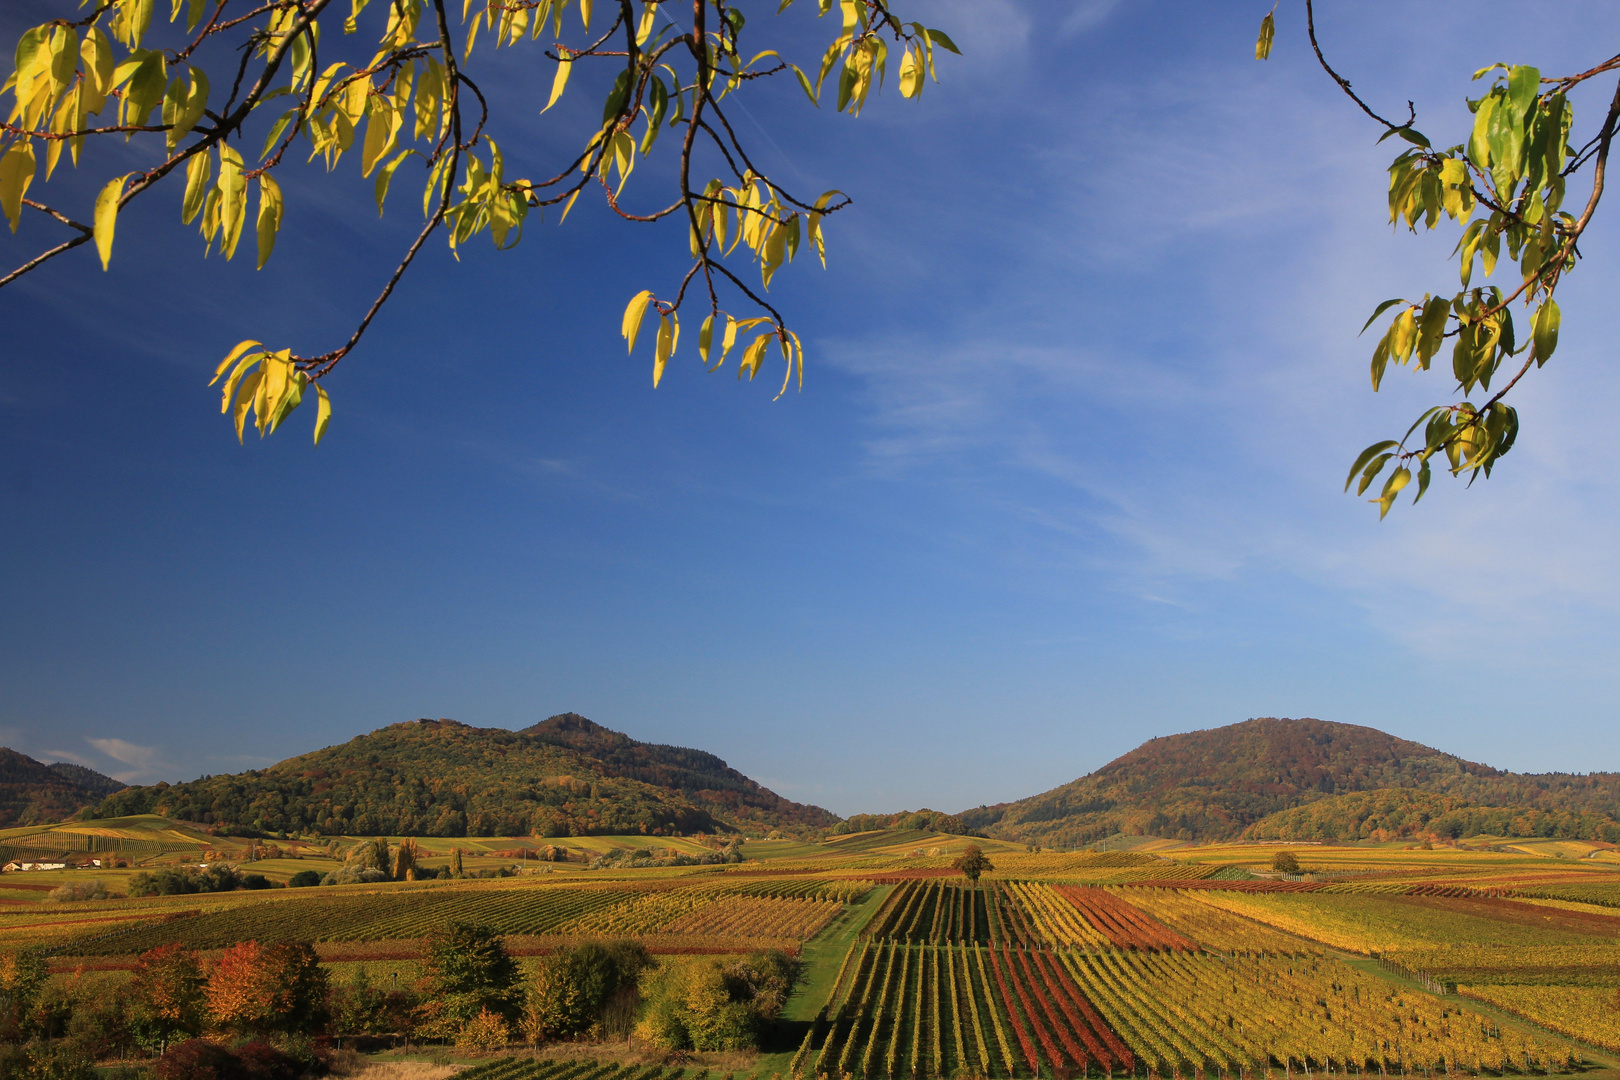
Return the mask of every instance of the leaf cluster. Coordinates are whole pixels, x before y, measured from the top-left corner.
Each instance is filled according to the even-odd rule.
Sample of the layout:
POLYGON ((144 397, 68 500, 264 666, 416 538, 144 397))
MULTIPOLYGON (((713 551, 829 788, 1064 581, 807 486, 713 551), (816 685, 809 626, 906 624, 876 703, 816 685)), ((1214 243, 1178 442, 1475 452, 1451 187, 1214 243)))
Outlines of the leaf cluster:
POLYGON ((15 70, 0 92, 12 105, 0 133, 0 210, 16 233, 26 204, 78 233, 0 279, 1 287, 57 255, 93 240, 104 268, 110 263, 121 209, 171 175, 181 182, 180 221, 198 226, 205 248, 232 259, 251 218, 259 268, 271 257, 288 209, 276 172, 302 152, 331 172, 355 156, 381 214, 399 171, 413 162, 420 170, 424 226, 347 342, 314 356, 243 340, 218 367, 222 412, 232 417, 240 441, 249 412, 261 437, 275 431, 316 383, 318 443, 331 417, 330 399, 319 381, 352 351, 431 233, 442 227, 453 252, 485 232, 498 250, 518 244, 530 215, 552 209, 562 223, 583 191, 594 185, 620 219, 649 224, 673 216, 686 222, 692 267, 667 300, 646 289, 631 300, 622 329, 632 348, 647 309, 657 314, 654 385, 675 349, 688 288, 700 276, 708 310, 699 335, 699 355, 711 371, 724 363, 739 332, 755 332, 743 350, 738 374, 757 375, 771 339, 802 383, 803 349, 781 314, 760 295, 807 238, 825 264, 822 219, 850 204, 838 190, 804 202, 758 168, 728 117, 729 98, 754 80, 790 72, 816 108, 836 71, 835 110, 856 117, 885 78, 891 50, 899 50, 899 92, 914 100, 935 72, 937 50, 958 51, 945 33, 897 18, 886 0, 817 0, 819 17, 838 10, 840 27, 812 77, 772 48, 745 52, 743 0, 620 0, 598 4, 593 0, 462 0, 459 27, 445 0, 171 0, 167 29, 156 23, 158 0, 94 0, 93 10, 75 22, 62 17, 24 31, 17 45, 15 70), (491 130, 489 98, 471 74, 474 53, 521 46, 540 48, 556 68, 541 113, 559 105, 583 65, 615 72, 597 123, 583 131, 579 150, 551 164, 542 179, 514 176, 491 130), (104 181, 87 225, 26 196, 42 170, 48 183, 66 146, 76 167, 87 139, 162 140, 159 164, 104 181), (623 205, 631 175, 667 131, 681 136, 674 198, 659 208, 636 212, 623 205), (759 268, 759 293, 727 265, 738 255, 759 268), (370 55, 332 43, 337 35, 371 34, 370 55), (720 311, 722 289, 759 312, 742 317, 720 311), (710 349, 717 330, 723 342, 712 366, 710 349))
MULTIPOLYGON (((1409 144, 1388 169, 1388 212, 1391 225, 1431 231, 1447 220, 1461 229, 1453 251, 1462 290, 1428 293, 1416 300, 1396 297, 1377 306, 1362 332, 1393 308, 1395 313, 1373 349, 1370 380, 1376 393, 1391 363, 1426 370, 1451 338, 1451 370, 1463 400, 1426 409, 1401 438, 1378 441, 1359 454, 1345 482, 1363 496, 1381 476, 1384 482, 1373 499, 1383 518, 1417 474, 1416 504, 1429 488, 1432 459, 1441 454, 1451 475, 1490 476, 1493 466, 1513 448, 1519 428, 1518 412, 1503 400, 1532 367, 1543 367, 1557 348, 1562 316, 1553 294, 1580 257, 1578 243, 1602 196, 1607 158, 1620 115, 1620 86, 1596 136, 1581 149, 1569 144, 1575 109, 1569 93, 1585 81, 1620 66, 1620 57, 1566 78, 1544 78, 1535 66, 1494 64, 1474 72, 1473 80, 1490 79, 1482 95, 1466 102, 1475 120, 1466 140, 1440 150, 1415 125, 1415 109, 1405 123, 1395 123, 1376 113, 1328 63, 1316 38, 1312 0, 1305 0, 1308 36, 1323 69, 1366 114, 1386 128, 1379 142, 1395 137, 1409 144), (1591 195, 1578 215, 1563 209, 1568 177, 1593 162, 1591 195), (1518 284, 1471 286, 1476 272, 1490 279, 1505 252, 1518 271, 1518 284), (1513 306, 1529 311, 1529 335, 1515 331, 1513 306), (1504 364, 1512 372, 1493 394, 1492 383, 1505 375, 1504 364), (1477 404, 1466 396, 1477 392, 1490 396, 1477 404)), ((1256 44, 1256 59, 1268 59, 1275 35, 1274 17, 1267 13, 1256 44)))

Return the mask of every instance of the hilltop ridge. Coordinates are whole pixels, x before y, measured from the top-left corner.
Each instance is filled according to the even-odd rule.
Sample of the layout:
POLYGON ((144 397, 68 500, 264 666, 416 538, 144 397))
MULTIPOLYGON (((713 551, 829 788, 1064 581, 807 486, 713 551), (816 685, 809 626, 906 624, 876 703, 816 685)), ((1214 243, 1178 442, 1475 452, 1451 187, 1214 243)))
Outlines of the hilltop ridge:
POLYGON ((564 714, 522 731, 476 727, 448 719, 396 723, 340 744, 290 758, 263 770, 125 790, 108 797, 92 812, 99 817, 151 813, 204 824, 232 825, 263 832, 422 836, 650 834, 815 829, 838 820, 829 811, 784 800, 707 753, 642 743, 573 714, 564 714))
POLYGON ((47 823, 60 820, 124 787, 121 782, 81 765, 59 761, 48 765, 12 749, 0 747, 0 828, 47 823))
MULTIPOLYGON (((1306 718, 1258 718, 1235 724, 1151 739, 1091 773, 1043 793, 1016 801, 964 811, 957 815, 965 824, 1000 838, 1059 845, 1085 844, 1122 831, 1186 840, 1231 839, 1270 816, 1334 796, 1385 789, 1412 789, 1454 796, 1452 805, 1512 807, 1609 819, 1620 813, 1620 774, 1513 774, 1368 727, 1306 718)), ((1297 826, 1321 834, 1318 818, 1296 817, 1278 821, 1266 834, 1297 826)))

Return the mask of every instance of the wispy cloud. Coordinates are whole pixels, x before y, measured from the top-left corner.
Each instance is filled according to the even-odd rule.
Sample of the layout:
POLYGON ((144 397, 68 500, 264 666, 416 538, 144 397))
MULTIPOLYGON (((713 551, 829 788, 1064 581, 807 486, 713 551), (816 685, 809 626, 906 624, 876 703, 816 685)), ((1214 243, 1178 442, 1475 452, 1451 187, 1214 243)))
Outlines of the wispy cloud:
POLYGON ((138 745, 119 738, 92 738, 85 741, 106 757, 129 767, 124 770, 110 774, 113 778, 125 783, 137 783, 157 777, 164 765, 160 758, 158 748, 138 745))

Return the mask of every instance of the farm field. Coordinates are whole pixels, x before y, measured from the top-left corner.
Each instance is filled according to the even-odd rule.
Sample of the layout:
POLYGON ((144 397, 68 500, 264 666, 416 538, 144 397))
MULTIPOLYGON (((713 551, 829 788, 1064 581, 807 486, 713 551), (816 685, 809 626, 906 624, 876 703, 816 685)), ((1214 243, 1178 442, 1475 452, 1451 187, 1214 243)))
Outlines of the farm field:
MULTIPOLYGON (((948 866, 972 838, 873 832, 824 843, 747 840, 743 863, 634 868, 576 863, 557 873, 57 902, 49 894, 62 881, 100 877, 115 893, 122 878, 93 871, 7 873, 0 881, 0 952, 45 954, 58 981, 85 971, 120 980, 147 950, 178 942, 207 959, 240 942, 311 941, 334 986, 369 978, 406 992, 421 979, 423 938, 450 921, 482 923, 503 938, 528 979, 553 950, 592 941, 637 940, 659 964, 780 949, 804 961, 804 977, 782 1012, 778 1042, 723 1072, 808 1077, 1028 1077, 1108 1073, 1157 1077, 1310 1072, 1491 1076, 1583 1072, 1616 1067, 1620 944, 1620 867, 1553 853, 1290 846, 1314 873, 1283 880, 1268 869, 1278 845, 1176 846, 1160 851, 1042 852, 982 843, 995 866, 974 885, 948 866)), ((624 1057, 626 1044, 600 1044, 600 1061, 499 1060, 466 1075, 494 1080, 605 1080, 611 1074, 654 1080, 703 1074, 703 1054, 684 1073, 624 1057)), ((296 858, 261 861, 291 868, 343 865, 344 843, 296 858)), ((479 851, 507 852, 534 839, 479 838, 479 851)), ((419 841, 423 859, 449 858, 450 842, 419 841)), ((607 853, 636 838, 592 838, 607 853)))

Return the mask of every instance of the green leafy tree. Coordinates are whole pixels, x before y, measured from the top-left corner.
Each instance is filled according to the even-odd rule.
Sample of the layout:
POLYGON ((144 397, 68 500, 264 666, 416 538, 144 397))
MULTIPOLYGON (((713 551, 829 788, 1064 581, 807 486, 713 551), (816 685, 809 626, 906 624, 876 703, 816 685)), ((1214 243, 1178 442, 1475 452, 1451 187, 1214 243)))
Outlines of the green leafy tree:
POLYGON ((1288 874, 1300 874, 1300 865, 1296 856, 1292 851, 1284 850, 1274 854, 1272 861, 1272 869, 1277 872, 1288 874))
POLYGON ((981 874, 994 868, 991 862, 978 845, 971 844, 966 846, 956 860, 951 864, 952 868, 962 873, 972 882, 976 884, 981 874))
POLYGON ((635 942, 623 941, 610 943, 587 943, 578 947, 558 949, 543 959, 536 969, 525 1003, 522 1025, 525 1036, 533 1042, 584 1035, 596 1030, 609 1037, 627 1036, 639 1002, 638 978, 652 963, 646 948, 635 942))
POLYGON ((801 973, 797 960, 774 950, 755 954, 731 964, 701 959, 667 962, 655 971, 645 987, 646 1004, 636 1033, 660 1048, 674 1050, 729 1051, 757 1049, 767 1025, 776 1018, 801 973))
POLYGON ((0 1024, 16 1031, 22 1024, 25 1015, 44 987, 48 978, 48 962, 43 954, 32 950, 22 950, 0 956, 0 1024))
POLYGON ((487 1009, 511 1021, 517 1017, 522 999, 521 971, 506 949, 501 937, 488 926, 454 921, 428 938, 423 968, 429 1028, 454 1037, 464 1025, 487 1009))
MULTIPOLYGON (((277 175, 305 152, 331 170, 356 157, 381 213, 396 173, 413 170, 422 183, 423 226, 346 342, 310 356, 247 339, 218 368, 223 408, 241 438, 249 411, 261 436, 275 430, 313 387, 318 404, 314 438, 318 442, 332 415, 325 379, 356 346, 424 244, 441 226, 453 251, 482 232, 501 250, 517 244, 531 215, 564 221, 581 192, 592 187, 625 222, 678 222, 693 263, 672 290, 638 292, 625 309, 621 330, 632 352, 649 313, 656 324, 652 376, 656 386, 679 340, 681 311, 698 304, 697 354, 714 371, 740 346, 739 377, 758 375, 774 342, 786 367, 781 391, 804 366, 800 339, 765 296, 775 273, 806 247, 824 261, 823 219, 850 205, 846 194, 795 194, 758 167, 731 119, 732 97, 757 78, 794 78, 812 103, 857 116, 893 62, 901 95, 917 98, 941 50, 957 51, 947 35, 894 15, 887 0, 816 0, 821 16, 837 10, 841 27, 809 73, 748 32, 745 9, 781 14, 793 0, 756 6, 739 0, 523 0, 465 0, 458 26, 450 0, 173 0, 168 26, 154 23, 155 0, 101 0, 86 14, 69 0, 54 0, 61 17, 27 30, 18 42, 9 116, 0 133, 0 207, 15 233, 28 207, 68 234, 1 278, 0 288, 74 248, 93 243, 104 269, 112 258, 121 210, 165 182, 179 199, 182 224, 198 223, 205 247, 232 259, 247 231, 260 267, 270 258, 289 210, 277 175), (600 70, 610 78, 600 118, 576 133, 577 149, 539 166, 538 180, 511 176, 529 156, 505 134, 473 59, 525 44, 543 51, 555 73, 541 113, 600 70), (156 164, 106 180, 90 212, 69 213, 27 197, 33 183, 50 180, 64 153, 76 168, 86 145, 117 138, 148 143, 156 164), (675 183, 652 204, 631 206, 627 181, 666 131, 679 141, 675 183), (341 48, 342 35, 364 33, 374 47, 341 48), (722 307, 733 298, 745 307, 737 316, 722 307)), ((271 326, 284 339, 295 327, 271 326)))
MULTIPOLYGON (((1474 118, 1471 130, 1451 134, 1461 140, 1445 147, 1417 129, 1414 109, 1399 123, 1377 113, 1328 62, 1317 40, 1312 1, 1304 0, 1307 37, 1322 67, 1367 116, 1384 128, 1380 141, 1393 137, 1406 144, 1389 168, 1389 218, 1391 226, 1433 230, 1448 222, 1459 234, 1453 256, 1462 288, 1439 287, 1417 298, 1394 298, 1379 304, 1363 328, 1363 333, 1389 311, 1394 313, 1372 351, 1370 380, 1376 393, 1391 363, 1427 371, 1449 339, 1452 376, 1463 399, 1426 408, 1401 438, 1377 441, 1357 456, 1345 484, 1362 495, 1383 475, 1375 502, 1383 517, 1417 474, 1416 503, 1429 487, 1433 460, 1455 476, 1486 477, 1515 444, 1520 426, 1516 409, 1505 400, 1527 375, 1547 364, 1558 344, 1562 316, 1554 294, 1580 258, 1579 242, 1591 223, 1605 189, 1606 164, 1620 115, 1620 84, 1616 85, 1596 132, 1580 146, 1571 143, 1577 96, 1620 68, 1620 60, 1608 59, 1585 71, 1548 77, 1531 64, 1492 64, 1472 73, 1481 91, 1466 102, 1474 118), (1490 283, 1505 250, 1513 270, 1504 282, 1490 283), (1583 183, 1588 189, 1570 198, 1569 185, 1583 183)), ((1275 37, 1274 15, 1263 19, 1255 57, 1267 60, 1275 37)))

